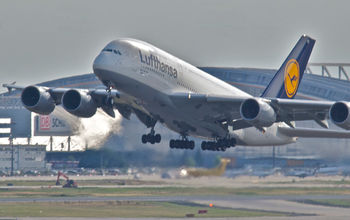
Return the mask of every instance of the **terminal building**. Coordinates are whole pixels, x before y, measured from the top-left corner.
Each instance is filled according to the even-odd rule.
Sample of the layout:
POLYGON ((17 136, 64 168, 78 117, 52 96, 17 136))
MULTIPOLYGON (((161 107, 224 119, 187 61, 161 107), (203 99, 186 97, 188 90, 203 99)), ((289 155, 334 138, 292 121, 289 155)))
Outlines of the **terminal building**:
POLYGON ((11 171, 18 170, 25 172, 33 170, 46 170, 46 163, 45 159, 46 155, 46 145, 15 145, 0 145, 0 170, 6 173, 11 173, 11 171))
MULTIPOLYGON (((60 114, 42 118, 33 115, 21 105, 19 90, 0 94, 0 137, 25 138, 32 138, 33 135, 40 136, 70 136, 76 134, 76 128, 72 127, 60 114)), ((255 157, 271 156, 272 152, 280 156, 307 156, 309 155, 321 157, 342 157, 350 158, 349 141, 344 139, 322 139, 311 138, 307 139, 300 139, 297 143, 284 146, 256 147, 237 147, 229 150, 225 153, 241 156, 250 157, 255 157), (271 149, 274 147, 278 148, 275 150, 271 149)), ((319 100, 343 100, 350 101, 350 83, 346 72, 347 64, 341 64, 333 68, 338 68, 337 77, 332 76, 326 65, 319 64, 320 69, 319 74, 304 74, 297 96, 297 98, 319 100)), ((276 70, 264 69, 238 68, 200 67, 204 71, 233 85, 255 96, 259 96, 275 74, 276 70)), ((143 147, 141 143, 141 134, 146 131, 146 127, 134 119, 130 121, 124 119, 122 125, 125 131, 123 135, 116 137, 111 137, 109 142, 117 141, 121 149, 127 145, 139 145, 134 148, 143 147), (141 131, 131 136, 128 136, 128 131, 141 131)), ((63 78, 38 84, 38 85, 58 87, 93 88, 102 86, 101 82, 96 78, 94 74, 86 74, 76 76, 63 78)), ((160 128, 160 132, 164 138, 162 148, 168 150, 168 144, 166 137, 174 134, 166 128, 160 128)), ((320 128, 317 124, 311 121, 305 122, 298 122, 296 126, 309 127, 315 127, 320 128)), ((21 169, 21 163, 19 160, 17 168, 21 169)), ((331 124, 331 129, 340 129, 331 124)), ((43 166, 42 160, 37 166, 43 166)), ((9 166, 0 164, 0 168, 9 166)), ((42 155, 34 158, 42 158, 42 155)), ((85 144, 82 145, 84 150, 85 144)))

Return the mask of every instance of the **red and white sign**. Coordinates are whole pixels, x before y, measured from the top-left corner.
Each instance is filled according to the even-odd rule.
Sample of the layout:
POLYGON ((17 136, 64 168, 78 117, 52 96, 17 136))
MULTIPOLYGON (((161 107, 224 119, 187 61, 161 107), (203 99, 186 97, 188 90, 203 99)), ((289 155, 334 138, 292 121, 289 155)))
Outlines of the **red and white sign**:
POLYGON ((47 115, 41 115, 39 116, 40 126, 40 130, 50 130, 51 126, 51 117, 47 115))
POLYGON ((49 115, 39 115, 35 116, 34 123, 35 123, 34 136, 71 136, 75 134, 78 130, 78 126, 79 126, 78 122, 72 122, 72 124, 70 124, 66 121, 67 120, 53 114, 49 115))

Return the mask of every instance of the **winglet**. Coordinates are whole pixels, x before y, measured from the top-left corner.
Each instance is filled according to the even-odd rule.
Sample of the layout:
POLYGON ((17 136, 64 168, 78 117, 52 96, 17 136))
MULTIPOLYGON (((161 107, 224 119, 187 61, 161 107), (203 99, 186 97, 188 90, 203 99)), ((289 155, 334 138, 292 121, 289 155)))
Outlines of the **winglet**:
POLYGON ((299 40, 284 62, 262 94, 261 97, 278 98, 282 98, 293 99, 296 94, 303 76, 305 70, 315 42, 315 40, 303 34, 299 40))

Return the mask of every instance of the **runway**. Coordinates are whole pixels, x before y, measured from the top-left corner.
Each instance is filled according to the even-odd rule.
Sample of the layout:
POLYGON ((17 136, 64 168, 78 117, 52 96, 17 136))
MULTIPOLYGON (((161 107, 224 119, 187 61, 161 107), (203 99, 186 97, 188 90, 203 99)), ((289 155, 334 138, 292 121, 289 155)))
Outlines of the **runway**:
MULTIPOLYGON (((172 187, 178 188, 180 193, 182 188, 194 187, 194 189, 213 186, 224 189, 230 188, 237 194, 230 194, 208 195, 208 193, 202 192, 203 194, 170 195, 157 193, 150 195, 141 195, 125 194, 127 195, 88 196, 80 195, 70 196, 66 194, 49 196, 36 195, 40 197, 0 197, 0 208, 2 203, 37 202, 51 203, 52 202, 81 202, 128 201, 161 202, 195 203, 207 206, 211 203, 218 207, 259 211, 265 211, 285 213, 291 216, 277 217, 246 217, 224 218, 217 218, 215 219, 262 220, 311 220, 318 219, 322 220, 327 219, 350 219, 350 208, 344 208, 306 204, 302 201, 311 200, 350 200, 350 194, 347 190, 350 186, 347 180, 342 181, 341 177, 332 177, 332 181, 336 180, 339 182, 327 182, 328 178, 306 178, 302 180, 294 181, 289 178, 272 177, 263 179, 252 178, 245 177, 233 179, 229 179, 220 177, 216 178, 180 179, 163 180, 155 177, 143 177, 143 182, 138 185, 90 185, 92 182, 86 182, 78 188, 94 188, 98 189, 103 188, 135 188, 139 189, 146 188, 153 189, 158 188, 164 192, 163 188, 172 187), (274 188, 282 188, 286 189, 293 188, 311 188, 320 189, 320 194, 294 194, 289 191, 289 194, 282 194, 283 190, 274 193, 274 188), (239 188, 243 190, 249 188, 266 190, 266 195, 247 194, 239 194, 239 188), (321 193, 324 188, 334 189, 337 188, 346 190, 337 194, 321 193)), ((33 190, 52 188, 62 188, 54 186, 25 186, 16 185, 12 186, 0 186, 1 190, 33 190)), ((50 218, 26 217, 14 218, 8 217, 3 219, 14 219, 31 220, 35 219, 44 220, 51 220, 55 219, 64 220, 81 220, 87 218, 54 217, 50 218)), ((102 219, 106 220, 113 219, 145 219, 149 220, 154 219, 169 219, 173 220, 178 218, 89 218, 89 220, 102 219)), ((83 183, 83 178, 94 180, 98 178, 92 177, 74 177, 83 183)), ((116 180, 122 177, 107 177, 101 183, 107 182, 107 179, 116 180)), ((46 178, 53 182, 54 177, 46 178)), ((14 181, 14 178, 8 178, 14 181)))
MULTIPOLYGON (((292 215, 287 217, 272 217, 276 220, 297 220, 304 219, 308 220, 319 219, 350 219, 350 209, 347 208, 331 207, 316 205, 305 204, 299 201, 310 199, 350 199, 350 195, 284 195, 262 196, 239 195, 235 196, 124 196, 102 197, 86 197, 82 196, 78 197, 51 197, 29 198, 0 198, 0 207, 2 202, 75 202, 82 201, 86 202, 91 201, 141 201, 174 202, 192 202, 204 205, 211 203, 219 207, 224 207, 237 209, 260 210, 278 212, 288 213, 292 215)), ((86 219, 84 218, 16 218, 26 220, 39 219, 48 219, 75 220, 86 219)), ((248 217, 242 218, 224 218, 224 219, 265 220, 273 218, 271 217, 256 217, 252 218, 248 217)), ((173 218, 147 218, 148 220, 153 219, 175 219, 173 218)), ((112 219, 120 219, 118 218, 104 218, 105 220, 112 219)), ((89 220, 98 219, 102 219, 100 218, 89 218, 89 220)), ((9 220, 14 218, 5 218, 9 220)), ((143 218, 134 218, 138 220, 143 218)), ((222 220, 223 218, 217 218, 222 220)))
POLYGON ((14 198, 0 198, 0 203, 5 202, 62 202, 95 201, 155 201, 178 202, 185 201, 208 202, 203 204, 208 204, 212 201, 221 201, 229 203, 246 203, 248 205, 255 201, 300 201, 314 199, 346 199, 350 200, 350 195, 266 195, 252 195, 254 196, 246 195, 222 196, 215 196, 195 195, 193 196, 82 196, 66 197, 68 196, 60 197, 40 197, 30 198, 26 197, 14 198))

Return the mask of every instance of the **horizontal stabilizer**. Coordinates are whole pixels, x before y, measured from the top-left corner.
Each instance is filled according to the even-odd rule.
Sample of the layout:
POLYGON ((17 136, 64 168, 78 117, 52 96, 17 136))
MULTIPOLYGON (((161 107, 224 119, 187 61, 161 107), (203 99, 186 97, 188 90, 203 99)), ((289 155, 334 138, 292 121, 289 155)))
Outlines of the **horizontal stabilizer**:
POLYGON ((279 132, 284 135, 291 137, 295 137, 314 138, 350 138, 350 132, 348 131, 334 130, 321 129, 305 128, 296 128, 282 127, 278 127, 278 132, 279 132))

